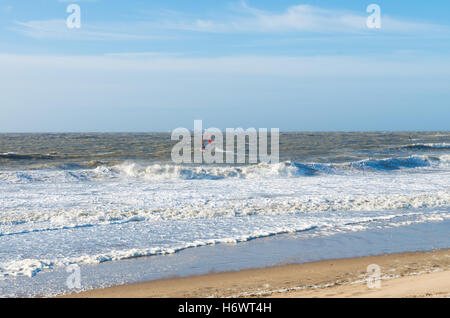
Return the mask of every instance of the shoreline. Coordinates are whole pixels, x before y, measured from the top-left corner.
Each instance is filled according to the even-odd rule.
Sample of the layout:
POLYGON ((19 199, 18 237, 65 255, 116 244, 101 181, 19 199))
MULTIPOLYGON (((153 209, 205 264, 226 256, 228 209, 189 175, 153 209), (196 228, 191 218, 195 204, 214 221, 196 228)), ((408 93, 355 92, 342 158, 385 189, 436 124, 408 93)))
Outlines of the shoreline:
POLYGON ((429 252, 410 252, 328 260, 253 269, 215 273, 196 276, 170 278, 97 289, 59 296, 69 298, 115 298, 130 297, 134 298, 173 297, 193 298, 202 297, 450 297, 450 249, 442 249, 429 252), (377 264, 381 271, 381 288, 367 288, 367 277, 368 279, 367 266, 372 264, 377 264))

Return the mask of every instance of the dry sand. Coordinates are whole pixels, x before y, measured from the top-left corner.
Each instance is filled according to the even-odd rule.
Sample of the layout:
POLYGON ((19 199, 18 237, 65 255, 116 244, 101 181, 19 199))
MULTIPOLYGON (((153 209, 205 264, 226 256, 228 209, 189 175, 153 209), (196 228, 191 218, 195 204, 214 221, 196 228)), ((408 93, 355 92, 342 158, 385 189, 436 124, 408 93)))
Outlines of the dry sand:
POLYGON ((450 297, 450 249, 430 252, 416 252, 322 261, 232 272, 218 273, 182 278, 176 278, 119 286, 73 294, 64 297, 450 297), (366 279, 368 278, 367 267, 371 264, 377 264, 381 270, 381 288, 368 288, 366 279))

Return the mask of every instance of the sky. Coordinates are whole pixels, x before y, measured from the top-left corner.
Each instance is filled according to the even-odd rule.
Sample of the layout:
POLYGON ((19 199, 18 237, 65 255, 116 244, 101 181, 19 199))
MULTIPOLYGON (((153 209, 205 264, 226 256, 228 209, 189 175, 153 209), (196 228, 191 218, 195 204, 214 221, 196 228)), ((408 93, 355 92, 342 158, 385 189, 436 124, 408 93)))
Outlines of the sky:
POLYGON ((283 131, 359 131, 450 130, 450 1, 384 0, 363 1, 359 0, 194 0, 128 0, 0 0, 0 132, 116 132, 169 131, 181 126, 192 129, 194 120, 202 119, 204 127, 233 128, 278 128, 283 131), (380 28, 368 28, 367 21, 373 12, 366 12, 369 4, 377 4, 381 11, 380 28), (66 21, 72 13, 66 9, 73 4, 79 5, 81 28, 69 28, 66 21))

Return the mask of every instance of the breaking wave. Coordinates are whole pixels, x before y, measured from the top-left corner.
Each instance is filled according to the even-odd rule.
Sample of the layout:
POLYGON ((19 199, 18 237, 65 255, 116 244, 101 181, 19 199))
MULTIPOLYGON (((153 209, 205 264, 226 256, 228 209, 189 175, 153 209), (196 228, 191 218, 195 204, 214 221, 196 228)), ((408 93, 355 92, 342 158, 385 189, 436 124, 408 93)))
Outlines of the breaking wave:
POLYGON ((57 170, 50 169, 14 171, 0 171, 0 182, 18 183, 45 182, 104 181, 108 179, 122 179, 126 178, 148 180, 180 179, 185 180, 217 180, 229 178, 246 178, 253 179, 257 178, 290 177, 307 177, 325 174, 349 174, 361 172, 387 172, 395 170, 423 168, 436 168, 448 166, 450 155, 441 156, 416 156, 380 159, 369 159, 345 163, 299 163, 292 161, 286 161, 275 164, 233 165, 226 166, 202 165, 197 166, 191 165, 155 164, 147 166, 133 162, 126 162, 112 166, 100 165, 93 169, 84 169, 75 164, 69 164, 59 165, 57 170))

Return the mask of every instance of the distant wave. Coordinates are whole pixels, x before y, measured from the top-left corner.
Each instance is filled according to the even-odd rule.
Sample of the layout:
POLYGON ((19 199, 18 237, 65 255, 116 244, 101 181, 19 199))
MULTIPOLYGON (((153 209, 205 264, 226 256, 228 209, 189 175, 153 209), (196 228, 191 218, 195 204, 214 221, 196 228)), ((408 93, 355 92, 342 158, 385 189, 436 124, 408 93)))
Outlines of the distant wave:
POLYGON ((95 162, 97 158, 101 158, 110 155, 114 155, 114 152, 109 152, 86 154, 82 153, 78 154, 63 154, 52 152, 47 154, 33 153, 30 154, 26 153, 7 152, 5 153, 0 153, 0 159, 15 160, 57 160, 80 159, 91 159, 91 162, 95 162))
POLYGON ((411 144, 400 147, 400 148, 404 149, 415 150, 449 150, 450 148, 450 143, 418 143, 416 144, 411 144))
POLYGON ((23 154, 11 152, 7 152, 9 153, 0 153, 0 159, 20 160, 48 160, 56 158, 54 155, 46 154, 23 154))

